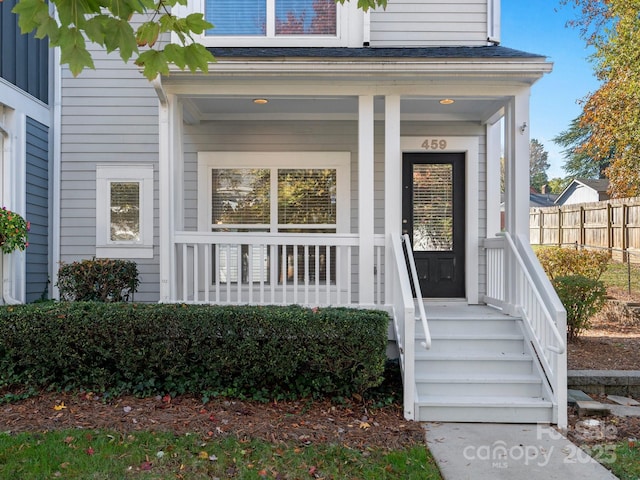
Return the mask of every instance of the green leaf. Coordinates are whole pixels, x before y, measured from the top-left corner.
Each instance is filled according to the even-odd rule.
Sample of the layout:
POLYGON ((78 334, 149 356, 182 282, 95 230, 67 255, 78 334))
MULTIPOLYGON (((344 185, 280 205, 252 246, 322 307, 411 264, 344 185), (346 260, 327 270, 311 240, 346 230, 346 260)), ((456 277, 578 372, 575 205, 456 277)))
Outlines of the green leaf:
POLYGON ((184 52, 184 56, 186 65, 192 73, 198 70, 204 72, 208 72, 208 64, 213 61, 213 55, 202 45, 197 43, 193 43, 186 46, 184 52))
POLYGON ((136 41, 138 46, 147 46, 152 47, 156 42, 158 38, 160 31, 160 26, 157 22, 149 21, 151 22, 146 22, 139 26, 136 33, 136 41))
POLYGON ((111 0, 108 7, 109 11, 115 16, 120 19, 129 20, 133 13, 142 13, 145 9, 144 5, 143 5, 137 0, 111 0))
POLYGON ((183 71, 186 65, 185 56, 185 47, 179 45, 173 44, 168 44, 164 49, 165 56, 168 62, 174 64, 183 71))
POLYGON ((80 30, 75 27, 69 28, 63 26, 60 30, 60 35, 58 44, 61 50, 61 54, 60 63, 69 65, 70 70, 75 77, 85 68, 95 68, 91 56, 86 48, 85 40, 80 30))
POLYGON ((86 16, 99 13, 99 3, 93 1, 83 0, 58 0, 56 3, 57 11, 61 26, 67 26, 74 25, 79 28, 83 28, 86 21, 86 16))
POLYGON ((152 80, 159 74, 168 75, 169 72, 167 59, 165 53, 162 51, 152 49, 146 51, 139 55, 136 61, 135 60, 136 65, 143 67, 143 74, 148 80, 152 80))
POLYGON ((117 19, 111 17, 106 20, 105 29, 107 33, 105 36, 105 47, 109 53, 116 50, 119 50, 121 58, 126 62, 131 58, 133 52, 137 52, 138 50, 133 29, 128 21, 123 19, 117 19))
POLYGON ((203 33, 204 31, 213 27, 214 25, 204 19, 204 15, 201 13, 192 13, 186 17, 186 26, 188 30, 198 35, 203 33))
POLYGON ((107 34, 106 26, 108 22, 109 17, 106 15, 97 15, 87 20, 84 29, 85 33, 90 40, 102 46, 106 45, 105 44, 105 37, 107 34))
POLYGON ((47 18, 43 19, 37 29, 34 37, 41 39, 48 36, 50 40, 53 44, 57 43, 59 36, 59 26, 57 22, 51 17, 47 15, 47 18))
POLYGON ((11 11, 19 16, 18 22, 22 34, 28 33, 37 28, 44 19, 49 17, 48 5, 42 0, 20 0, 11 11))

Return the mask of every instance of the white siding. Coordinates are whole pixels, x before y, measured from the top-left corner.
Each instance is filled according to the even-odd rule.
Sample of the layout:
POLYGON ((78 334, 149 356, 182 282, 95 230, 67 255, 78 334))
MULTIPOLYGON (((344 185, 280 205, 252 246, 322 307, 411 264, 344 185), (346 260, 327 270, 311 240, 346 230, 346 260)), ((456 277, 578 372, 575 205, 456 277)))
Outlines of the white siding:
POLYGON ((450 0, 446 1, 426 0, 393 0, 388 3, 386 10, 376 10, 371 13, 371 38, 370 43, 372 47, 447 46, 475 46, 487 44, 488 30, 488 0, 450 0))
MULTIPOLYGON (((95 190, 96 164, 121 163, 152 163, 156 172, 154 220, 154 244, 157 244, 157 173, 158 151, 158 100, 154 90, 133 64, 125 65, 118 56, 93 52, 97 70, 87 70, 75 79, 64 68, 62 82, 62 98, 63 106, 61 124, 62 139, 61 146, 61 226, 60 253, 62 262, 70 262, 94 257, 96 253, 96 213, 95 190)), ((159 266, 157 257, 149 260, 135 259, 140 273, 141 285, 134 297, 136 301, 158 301, 159 266)))

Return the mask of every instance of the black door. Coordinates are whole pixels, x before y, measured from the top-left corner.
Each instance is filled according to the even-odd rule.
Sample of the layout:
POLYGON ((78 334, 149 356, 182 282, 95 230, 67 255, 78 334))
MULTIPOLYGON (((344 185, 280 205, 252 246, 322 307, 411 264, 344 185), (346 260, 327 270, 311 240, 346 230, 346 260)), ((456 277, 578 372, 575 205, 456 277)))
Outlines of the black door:
POLYGON ((407 233, 411 239, 422 294, 426 298, 456 298, 465 297, 465 153, 404 153, 403 158, 403 233, 407 233))

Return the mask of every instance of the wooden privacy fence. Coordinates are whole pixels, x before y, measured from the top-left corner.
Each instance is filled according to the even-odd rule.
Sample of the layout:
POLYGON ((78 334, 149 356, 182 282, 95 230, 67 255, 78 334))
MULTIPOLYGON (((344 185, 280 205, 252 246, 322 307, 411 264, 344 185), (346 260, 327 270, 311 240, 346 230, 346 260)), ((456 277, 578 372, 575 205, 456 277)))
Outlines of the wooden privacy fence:
POLYGON ((574 245, 600 249, 608 249, 615 261, 624 261, 628 259, 633 263, 640 263, 640 197, 616 199, 598 202, 567 205, 555 207, 530 208, 530 243, 536 245, 574 245))

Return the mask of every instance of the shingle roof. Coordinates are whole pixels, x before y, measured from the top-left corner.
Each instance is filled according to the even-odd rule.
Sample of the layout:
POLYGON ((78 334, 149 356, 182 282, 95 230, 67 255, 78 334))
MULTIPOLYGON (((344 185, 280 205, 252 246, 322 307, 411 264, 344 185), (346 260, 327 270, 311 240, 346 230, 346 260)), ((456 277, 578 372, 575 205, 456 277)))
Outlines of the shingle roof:
POLYGON ((575 180, 589 187, 598 192, 607 192, 609 185, 609 179, 590 179, 578 178, 575 180))
POLYGON ((346 58, 453 58, 476 59, 510 59, 545 58, 544 55, 534 54, 500 46, 479 46, 475 47, 462 46, 458 47, 385 47, 381 48, 373 47, 354 48, 338 47, 325 48, 321 47, 270 47, 266 48, 260 47, 212 47, 207 49, 215 56, 220 58, 257 57, 267 58, 288 57, 346 58))

